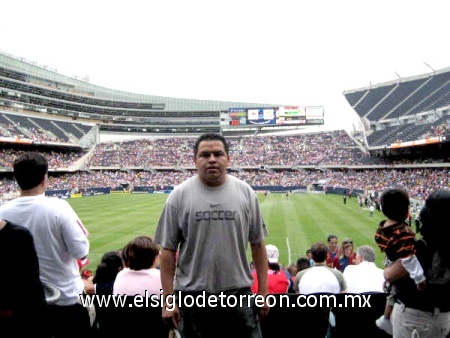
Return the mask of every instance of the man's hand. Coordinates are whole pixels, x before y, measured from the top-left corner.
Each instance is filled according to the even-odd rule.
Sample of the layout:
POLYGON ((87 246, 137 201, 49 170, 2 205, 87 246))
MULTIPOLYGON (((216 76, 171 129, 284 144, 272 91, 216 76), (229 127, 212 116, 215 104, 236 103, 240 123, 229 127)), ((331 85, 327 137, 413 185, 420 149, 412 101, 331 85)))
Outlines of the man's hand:
POLYGON ((265 318, 268 315, 270 308, 266 302, 265 300, 264 303, 262 307, 259 307, 259 319, 261 320, 265 318))
POLYGON ((173 307, 169 307, 170 311, 167 306, 168 305, 164 305, 162 311, 162 318, 165 324, 171 329, 178 329, 180 321, 180 314, 178 306, 175 304, 173 304, 173 307))

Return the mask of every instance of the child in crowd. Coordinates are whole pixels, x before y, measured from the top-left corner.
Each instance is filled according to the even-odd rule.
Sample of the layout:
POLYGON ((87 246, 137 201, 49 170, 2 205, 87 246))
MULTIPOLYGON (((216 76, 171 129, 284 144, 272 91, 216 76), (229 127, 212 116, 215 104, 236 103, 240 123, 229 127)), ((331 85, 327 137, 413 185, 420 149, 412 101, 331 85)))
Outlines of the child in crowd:
POLYGON ((151 297, 151 295, 160 295, 162 290, 160 270, 158 269, 160 253, 160 246, 154 242, 152 238, 148 236, 137 236, 126 245, 122 251, 122 256, 124 263, 124 269, 118 272, 113 285, 113 295, 119 295, 123 294, 132 295, 140 295, 146 297, 151 297))
POLYGON ((93 282, 96 287, 96 294, 112 295, 114 282, 118 273, 123 269, 123 261, 121 255, 119 251, 108 251, 102 256, 101 261, 98 266, 94 277, 93 282))
MULTIPOLYGON (((415 254, 415 232, 405 222, 408 215, 410 202, 409 195, 405 190, 398 188, 391 188, 385 190, 380 196, 381 209, 387 219, 380 222, 379 226, 375 234, 375 240, 381 251, 386 253, 385 265, 389 266, 396 260, 400 259, 403 266, 408 272, 410 276, 416 283, 419 290, 423 290, 426 286, 424 272, 415 254)), ((378 327, 392 335, 392 324, 390 320, 390 316, 395 302, 395 287, 389 284, 388 289, 389 294, 384 314, 376 321, 378 327)))

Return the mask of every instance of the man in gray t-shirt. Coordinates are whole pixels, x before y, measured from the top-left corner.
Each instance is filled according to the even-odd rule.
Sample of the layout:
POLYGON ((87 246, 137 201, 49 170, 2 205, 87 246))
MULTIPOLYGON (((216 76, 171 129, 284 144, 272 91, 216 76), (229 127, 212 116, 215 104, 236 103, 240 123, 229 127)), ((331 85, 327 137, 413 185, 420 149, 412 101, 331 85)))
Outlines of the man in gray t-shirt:
MULTIPOLYGON (((194 147, 194 161, 199 173, 175 188, 166 201, 155 235, 155 241, 162 245, 161 262, 161 275, 164 297, 171 295, 180 290, 180 297, 201 295, 203 291, 208 296, 216 296, 222 293, 229 297, 251 294, 252 277, 247 256, 247 247, 250 242, 253 260, 256 267, 259 285, 259 294, 267 296, 267 258, 264 241, 267 234, 255 192, 247 183, 227 174, 227 168, 230 162, 228 145, 225 139, 217 134, 206 134, 199 137, 194 147), (176 262, 176 251, 178 255, 176 262)), ((163 308, 163 318, 172 327, 179 327, 185 337, 210 336, 230 328, 234 334, 242 332, 242 337, 257 337, 258 332, 257 311, 261 319, 268 313, 267 304, 258 309, 250 306, 222 308, 219 300, 216 307, 212 306, 207 308, 183 306, 172 309, 163 308)), ((168 307, 172 305, 165 302, 168 307)))

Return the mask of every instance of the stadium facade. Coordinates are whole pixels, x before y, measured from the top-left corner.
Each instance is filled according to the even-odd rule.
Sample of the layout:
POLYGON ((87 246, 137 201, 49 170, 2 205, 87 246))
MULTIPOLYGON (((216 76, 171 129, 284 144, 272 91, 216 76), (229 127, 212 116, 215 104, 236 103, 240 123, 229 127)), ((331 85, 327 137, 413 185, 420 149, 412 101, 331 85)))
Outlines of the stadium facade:
MULTIPOLYGON (((45 152, 52 158, 51 171, 55 177, 55 190, 61 195, 76 191, 88 192, 122 191, 124 187, 136 187, 135 191, 167 191, 194 172, 191 153, 193 140, 199 133, 216 132, 229 136, 233 147, 231 170, 251 184, 257 190, 286 190, 339 192, 358 191, 362 193, 380 190, 384 186, 365 176, 364 170, 385 170, 389 168, 431 168, 444 171, 449 166, 450 150, 448 139, 450 104, 450 68, 414 77, 392 81, 369 87, 346 91, 342 94, 361 118, 365 130, 351 134, 342 130, 314 133, 307 132, 311 126, 323 125, 323 107, 299 107, 276 103, 269 104, 202 100, 175 98, 130 93, 94 85, 82 79, 65 76, 53 70, 16 57, 0 53, 0 142, 3 159, 0 169, 3 179, 0 194, 5 194, 12 178, 11 161, 18 152, 31 149, 45 152), (100 139, 101 134, 130 135, 137 140, 105 144, 100 139), (146 141, 137 141, 138 136, 146 137, 146 141), (288 131, 303 131, 289 136, 288 131), (108 179, 101 183, 106 171, 108 179)), ((439 178, 447 186, 447 172, 439 178)), ((401 173, 406 178, 412 175, 401 173)))

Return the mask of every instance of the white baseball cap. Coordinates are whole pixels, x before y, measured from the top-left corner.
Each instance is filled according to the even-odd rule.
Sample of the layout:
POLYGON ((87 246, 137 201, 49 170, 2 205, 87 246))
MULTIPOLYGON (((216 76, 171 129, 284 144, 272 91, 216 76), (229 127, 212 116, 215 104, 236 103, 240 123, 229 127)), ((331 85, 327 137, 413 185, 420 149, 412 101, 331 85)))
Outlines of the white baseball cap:
POLYGON ((279 251, 277 247, 271 244, 267 244, 269 245, 266 245, 267 256, 269 263, 278 263, 279 261, 279 251))

